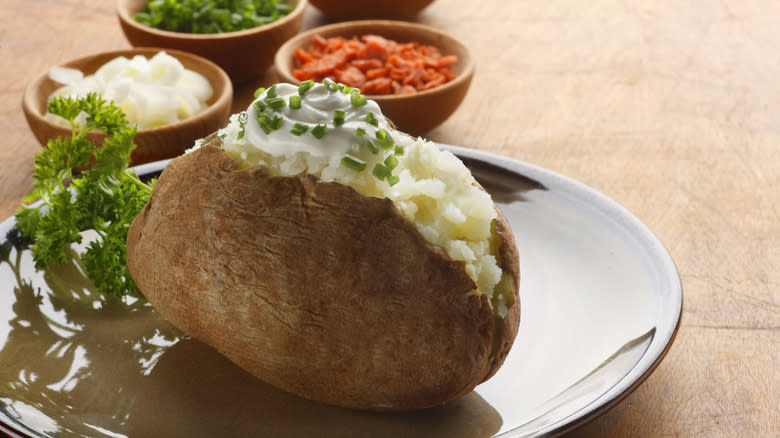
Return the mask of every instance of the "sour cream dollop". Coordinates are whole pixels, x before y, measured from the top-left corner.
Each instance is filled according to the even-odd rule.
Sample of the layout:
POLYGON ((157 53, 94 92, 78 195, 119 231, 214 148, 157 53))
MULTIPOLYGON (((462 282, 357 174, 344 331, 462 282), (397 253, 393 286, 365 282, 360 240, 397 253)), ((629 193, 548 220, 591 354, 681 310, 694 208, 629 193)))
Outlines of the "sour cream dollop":
POLYGON ((290 84, 280 83, 262 92, 246 111, 246 135, 251 143, 261 145, 266 152, 273 155, 284 155, 299 152, 305 152, 313 156, 326 157, 348 153, 356 147, 364 146, 366 140, 375 139, 379 129, 390 130, 390 126, 376 102, 366 99, 357 91, 332 82, 325 82, 302 87, 290 84), (272 124, 275 117, 279 117, 279 129, 263 130, 263 123, 257 122, 263 114, 268 115, 272 124), (284 102, 284 106, 277 109, 269 108, 272 102, 284 102), (324 135, 318 138, 316 134, 319 125, 324 135), (300 98, 300 107, 293 103, 300 98), (339 119, 339 111, 343 112, 343 119, 339 119), (297 124, 299 132, 295 130, 297 124))
MULTIPOLYGON (((85 76, 82 72, 76 69, 61 67, 54 67, 49 70, 49 76, 52 80, 65 85, 53 92, 49 99, 60 96, 71 97, 83 97, 92 92, 100 94, 104 99, 114 102, 125 114, 129 122, 138 126, 138 129, 147 129, 167 125, 190 117, 208 108, 207 102, 213 94, 213 90, 208 80, 198 73, 185 68, 177 58, 161 51, 149 59, 141 55, 130 58, 122 56, 113 59, 102 66, 92 75, 85 76)), ((56 123, 65 124, 69 123, 52 113, 45 116, 56 123)))

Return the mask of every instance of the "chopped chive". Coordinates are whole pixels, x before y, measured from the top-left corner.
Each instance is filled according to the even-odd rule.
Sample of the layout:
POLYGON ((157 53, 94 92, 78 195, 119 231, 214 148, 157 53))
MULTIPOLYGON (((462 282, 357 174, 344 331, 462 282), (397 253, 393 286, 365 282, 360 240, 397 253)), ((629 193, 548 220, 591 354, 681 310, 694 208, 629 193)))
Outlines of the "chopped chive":
POLYGON ((283 125, 283 118, 279 116, 275 116, 272 121, 272 128, 275 130, 280 130, 283 125))
POLYGON ((281 128, 283 124, 283 120, 280 116, 276 116, 272 118, 266 114, 262 114, 257 117, 257 121, 261 128, 266 134, 270 134, 272 132, 281 128))
POLYGON ((341 162, 344 166, 359 172, 365 169, 366 165, 366 162, 358 158, 348 154, 347 154, 342 158, 341 162))
POLYGON ((386 167, 382 164, 381 163, 377 163, 374 168, 372 172, 373 175, 380 180, 382 180, 386 178, 388 174, 386 167))
POLYGON ((301 107, 301 97, 299 96, 290 96, 289 101, 289 107, 292 109, 300 109, 301 107))
POLYGON ((270 134, 273 130, 271 126, 271 121, 269 117, 265 114, 262 114, 256 118, 259 125, 265 134, 270 134))
POLYGON ((374 112, 368 112, 366 115, 366 122, 376 127, 380 124, 378 120, 373 113, 374 112))
POLYGON ((293 135, 299 136, 302 135, 308 131, 308 126, 299 123, 295 123, 293 127, 290 131, 293 135))
POLYGON ((394 186, 396 184, 400 181, 400 178, 398 176, 392 175, 388 175, 386 179, 388 183, 390 186, 394 186))
POLYGON ((379 129, 376 133, 376 141, 383 149, 387 150, 391 150, 394 145, 394 141, 390 135, 389 135, 385 129, 379 129))
POLYGON ((237 135, 237 139, 240 140, 245 136, 245 126, 248 119, 248 116, 246 112, 241 112, 238 117, 239 124, 241 129, 237 135))
POLYGON ((259 113, 260 113, 264 112, 267 107, 266 103, 263 101, 258 100, 258 101, 253 104, 254 109, 259 113))
POLYGON ((334 92, 338 91, 338 84, 336 84, 332 79, 325 77, 322 82, 330 91, 334 92))
POLYGON ((314 81, 312 80, 308 80, 303 82, 299 85, 298 92, 301 97, 302 96, 310 89, 314 86, 314 81))
POLYGON ((365 96, 358 91, 360 90, 355 90, 351 93, 350 100, 351 100, 351 104, 356 107, 360 107, 365 105, 367 104, 367 100, 365 96))
POLYGON ((265 93, 266 88, 262 87, 261 87, 257 89, 256 90, 254 93, 254 97, 256 98, 260 96, 264 91, 265 93))
POLYGON ((273 109, 278 110, 285 107, 286 105, 286 101, 284 98, 280 97, 274 97, 266 99, 266 102, 269 107, 273 109))
POLYGON ((321 123, 311 129, 311 133, 315 138, 320 139, 324 137, 327 133, 326 126, 321 123))
POLYGON ((277 97, 277 92, 276 88, 277 86, 278 85, 274 84, 267 90, 266 96, 269 98, 273 98, 277 97))
POLYGON ((404 147, 400 145, 395 145, 394 151, 395 155, 396 155, 400 156, 404 154, 404 147))
POLYGON ((395 155, 389 154, 384 161, 384 164, 387 169, 388 173, 392 171, 397 165, 398 161, 395 155))
POLYGON ((357 127, 355 131, 355 135, 361 137, 365 136, 366 132, 364 128, 361 127, 357 127))
POLYGON ((334 126, 338 127, 343 125, 345 121, 346 113, 345 111, 341 110, 334 110, 333 121, 334 126))
POLYGON ((367 139, 365 143, 365 145, 374 155, 378 154, 379 150, 371 141, 367 139))
POLYGON ((341 89, 342 92, 346 94, 351 94, 355 89, 349 86, 345 85, 343 85, 343 87, 341 89))

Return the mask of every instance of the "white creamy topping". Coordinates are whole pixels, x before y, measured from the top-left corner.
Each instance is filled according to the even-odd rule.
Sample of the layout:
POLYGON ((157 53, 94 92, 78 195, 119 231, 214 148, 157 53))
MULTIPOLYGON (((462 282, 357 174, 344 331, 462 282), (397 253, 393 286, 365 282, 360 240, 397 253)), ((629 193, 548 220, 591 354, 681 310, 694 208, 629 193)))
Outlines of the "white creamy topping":
MULTIPOLYGON (((92 92, 100 94, 104 99, 114 102, 125 114, 130 123, 137 125, 139 129, 147 129, 167 125, 190 117, 208 108, 207 100, 211 98, 213 90, 208 80, 200 74, 185 68, 179 60, 163 51, 148 59, 140 54, 130 59, 122 56, 113 59, 102 66, 92 75, 86 76, 79 70, 61 67, 50 68, 49 76, 53 81, 66 85, 54 91, 49 99, 60 96, 73 97, 83 97, 92 92)), ((67 125, 67 121, 57 116, 47 113, 46 117, 55 122, 67 125)))
POLYGON ((357 128, 363 128, 366 132, 365 138, 374 139, 378 129, 390 129, 389 125, 375 101, 368 101, 365 105, 357 107, 351 103, 351 93, 342 91, 333 92, 322 84, 316 84, 300 96, 299 87, 291 84, 278 84, 274 87, 275 95, 285 101, 284 107, 274 111, 274 115, 280 116, 283 121, 283 128, 268 133, 264 132, 259 123, 254 123, 259 115, 255 103, 267 101, 270 89, 263 92, 252 104, 247 111, 246 135, 253 144, 261 145, 266 152, 273 155, 281 155, 302 152, 321 157, 336 155, 343 155, 348 152, 357 144, 361 145, 366 140, 355 135, 357 128), (344 123, 337 127, 334 123, 334 113, 337 109, 345 112, 344 123), (326 134, 321 138, 317 138, 311 133, 319 123, 325 126, 326 134), (297 123, 307 127, 307 132, 301 135, 295 135, 289 131, 297 123), (295 96, 301 97, 301 107, 295 110, 290 107, 290 98, 295 96), (369 112, 376 117, 378 124, 374 126, 365 120, 369 112))

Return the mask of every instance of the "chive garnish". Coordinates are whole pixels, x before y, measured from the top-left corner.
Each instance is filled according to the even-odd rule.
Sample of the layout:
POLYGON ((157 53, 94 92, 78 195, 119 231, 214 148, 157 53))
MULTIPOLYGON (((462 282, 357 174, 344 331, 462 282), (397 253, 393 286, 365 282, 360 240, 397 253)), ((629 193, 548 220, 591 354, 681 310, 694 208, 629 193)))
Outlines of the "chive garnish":
POLYGON ((389 174, 397 165, 398 161, 395 155, 389 154, 384 161, 384 164, 389 174))
POLYGON ((394 141, 390 135, 389 135, 385 129, 379 129, 376 133, 376 141, 383 149, 388 150, 392 149, 394 145, 394 141))
POLYGON ((345 85, 343 85, 341 89, 342 92, 346 94, 351 94, 355 89, 349 86, 345 85))
POLYGON ((399 177, 392 174, 392 170, 398 165, 398 161, 395 155, 390 154, 385 158, 384 163, 377 163, 373 169, 372 173, 377 179, 382 180, 386 180, 390 186, 392 186, 398 183, 400 179, 399 177))
POLYGON ((278 110, 285 107, 286 105, 286 101, 284 98, 280 97, 272 97, 274 98, 270 98, 266 99, 266 102, 269 107, 273 109, 278 110))
POLYGON ((376 127, 380 124, 378 120, 373 113, 374 112, 368 112, 365 118, 367 123, 368 123, 376 127))
POLYGON ((372 171, 372 174, 380 180, 381 180, 385 179, 388 174, 387 169, 383 164, 379 163, 377 163, 372 171))
POLYGON ((272 121, 272 128, 275 130, 280 130, 283 125, 283 118, 279 116, 275 116, 272 121))
POLYGON ((277 85, 275 84, 268 89, 266 94, 267 98, 273 98, 277 97, 277 91, 276 89, 277 85))
POLYGON ((321 123, 311 129, 311 133, 315 138, 320 139, 324 137, 327 133, 326 125, 321 123))
POLYGON ((246 112, 241 112, 238 117, 239 124, 241 129, 237 135, 237 139, 240 140, 245 136, 245 126, 248 119, 248 116, 246 112))
POLYGON ((355 131, 355 135, 361 137, 365 136, 366 132, 364 128, 361 127, 357 127, 355 131))
POLYGON ((266 99, 266 103, 271 109, 278 110, 285 107, 286 105, 286 101, 284 98, 280 97, 272 97, 274 98, 270 98, 266 99))
POLYGON ((335 92, 339 90, 338 85, 334 81, 329 78, 325 77, 322 82, 331 92, 335 92))
POLYGON ((299 96, 290 96, 289 101, 289 107, 292 109, 300 109, 301 107, 301 97, 299 96))
POLYGON ((300 96, 303 96, 308 90, 314 86, 314 81, 312 80, 308 80, 303 82, 299 85, 298 92, 300 96))
POLYGON ((273 131, 270 118, 265 114, 263 114, 257 117, 257 121, 259 125, 265 134, 269 134, 273 131))
POLYGON ((308 126, 299 123, 295 123, 293 127, 290 131, 293 135, 299 136, 302 135, 308 131, 308 126))
POLYGON ((276 116, 272 118, 266 114, 262 114, 257 117, 257 121, 261 128, 266 134, 270 134, 272 132, 281 128, 283 124, 283 120, 280 116, 276 116))
POLYGON ((400 145, 395 145, 394 151, 395 155, 397 155, 399 156, 404 154, 404 147, 400 145))
POLYGON ((334 110, 333 121, 334 126, 338 127, 343 125, 345 121, 346 113, 345 111, 341 110, 334 110))
POLYGON ((259 113, 260 113, 264 112, 267 107, 266 103, 263 101, 257 100, 253 105, 254 109, 259 113))
POLYGON ((367 139, 365 143, 365 145, 374 155, 378 154, 379 150, 371 141, 367 139))
POLYGON ((266 88, 262 87, 261 87, 257 89, 256 90, 254 93, 254 97, 256 98, 260 96, 264 91, 265 93, 266 88))
POLYGON ((135 20, 144 25, 178 33, 209 34, 238 31, 258 27, 275 21, 289 14, 295 7, 290 2, 278 0, 164 0, 150 0, 142 2, 145 6, 133 16, 135 20))
POLYGON ((351 169, 359 172, 365 169, 366 165, 366 162, 358 158, 348 154, 347 154, 342 158, 341 162, 343 165, 351 169))
POLYGON ((358 107, 363 106, 367 104, 367 100, 365 96, 361 94, 358 90, 354 90, 351 94, 350 98, 352 106, 358 107))

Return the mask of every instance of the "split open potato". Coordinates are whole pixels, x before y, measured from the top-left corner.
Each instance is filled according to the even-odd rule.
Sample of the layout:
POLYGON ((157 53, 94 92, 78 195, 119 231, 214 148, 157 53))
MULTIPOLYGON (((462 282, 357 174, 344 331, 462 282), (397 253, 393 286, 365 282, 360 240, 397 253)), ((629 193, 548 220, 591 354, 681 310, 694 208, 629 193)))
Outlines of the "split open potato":
POLYGON ((492 291, 482 291, 462 261, 454 260, 442 246, 431 244, 391 199, 361 194, 350 186, 304 173, 288 176, 276 175, 264 166, 242 166, 223 149, 223 140, 217 136, 203 146, 173 160, 160 175, 149 202, 131 225, 127 243, 128 267, 139 288, 152 305, 182 331, 206 343, 255 376, 283 390, 313 400, 350 408, 374 410, 410 410, 435 406, 469 392, 496 372, 508 353, 517 332, 520 313, 518 252, 508 223, 497 207, 486 244, 500 269, 500 278, 492 291))

